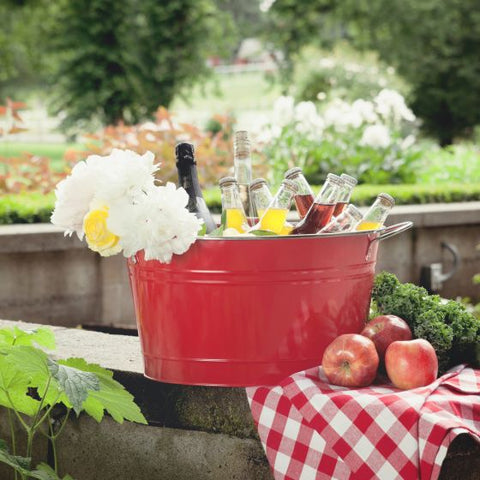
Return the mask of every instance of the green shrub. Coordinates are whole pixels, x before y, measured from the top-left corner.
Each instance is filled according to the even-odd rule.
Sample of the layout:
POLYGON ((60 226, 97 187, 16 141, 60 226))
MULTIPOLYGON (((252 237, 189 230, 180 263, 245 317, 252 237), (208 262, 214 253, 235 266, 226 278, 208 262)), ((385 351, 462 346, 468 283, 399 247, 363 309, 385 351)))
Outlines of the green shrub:
MULTIPOLYGON (((441 185, 359 185, 355 187, 352 197, 352 203, 358 206, 367 206, 372 204, 378 194, 382 192, 388 193, 394 197, 397 205, 436 203, 449 203, 467 201, 480 201, 480 183, 474 184, 459 184, 446 186, 441 185)), ((220 191, 217 187, 205 191, 204 196, 207 203, 212 212, 221 213, 221 200, 220 191)), ((312 186, 315 193, 320 190, 320 186, 312 186)))
MULTIPOLYGON (((354 190, 351 202, 358 206, 367 206, 371 204, 379 193, 384 192, 388 193, 394 197, 397 205, 436 203, 447 203, 467 201, 480 201, 480 183, 466 184, 438 185, 358 185, 354 190)), ((47 195, 31 193, 8 195, 0 198, 0 224, 31 223, 49 223, 55 200, 54 193, 47 195)), ((205 200, 212 213, 221 213, 221 199, 219 187, 204 190, 205 200)), ((320 186, 312 186, 315 193, 319 192, 320 186)))
POLYGON ((50 216, 53 209, 55 197, 53 192, 47 195, 39 193, 30 193, 6 195, 0 198, 0 224, 38 223, 48 223, 50 220, 50 216))

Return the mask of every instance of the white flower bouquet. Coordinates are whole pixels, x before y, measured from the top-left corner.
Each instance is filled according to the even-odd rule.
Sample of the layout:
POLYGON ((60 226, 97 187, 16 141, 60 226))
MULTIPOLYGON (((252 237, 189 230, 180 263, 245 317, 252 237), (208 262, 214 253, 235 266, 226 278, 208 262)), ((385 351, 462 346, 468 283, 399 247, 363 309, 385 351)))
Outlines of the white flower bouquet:
POLYGON ((154 155, 150 152, 141 155, 129 150, 114 149, 110 155, 104 156, 93 155, 75 165, 70 175, 58 184, 56 190, 56 203, 51 219, 52 223, 63 228, 66 236, 75 233, 81 240, 85 237, 88 247, 103 256, 108 256, 123 252, 124 257, 130 257, 143 249, 146 261, 154 259, 164 263, 170 263, 173 254, 179 255, 185 253, 195 241, 203 221, 187 210, 188 195, 183 188, 178 188, 170 182, 165 185, 157 185, 154 174, 159 168, 154 163, 154 155))

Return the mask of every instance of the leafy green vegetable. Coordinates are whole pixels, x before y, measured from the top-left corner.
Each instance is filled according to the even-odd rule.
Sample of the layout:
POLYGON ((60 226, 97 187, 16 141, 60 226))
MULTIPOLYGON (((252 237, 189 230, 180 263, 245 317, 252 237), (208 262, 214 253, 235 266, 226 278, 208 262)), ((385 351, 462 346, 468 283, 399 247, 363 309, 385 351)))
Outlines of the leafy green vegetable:
POLYGON ((437 295, 429 295, 425 289, 410 283, 400 283, 393 273, 383 272, 376 276, 372 293, 372 299, 374 303, 374 310, 382 314, 392 314, 403 318, 409 325, 412 330, 414 337, 427 339, 435 349, 439 362, 439 368, 441 372, 458 363, 471 363, 479 366, 480 360, 477 347, 480 340, 480 320, 466 310, 465 306, 453 300, 444 301, 437 295))

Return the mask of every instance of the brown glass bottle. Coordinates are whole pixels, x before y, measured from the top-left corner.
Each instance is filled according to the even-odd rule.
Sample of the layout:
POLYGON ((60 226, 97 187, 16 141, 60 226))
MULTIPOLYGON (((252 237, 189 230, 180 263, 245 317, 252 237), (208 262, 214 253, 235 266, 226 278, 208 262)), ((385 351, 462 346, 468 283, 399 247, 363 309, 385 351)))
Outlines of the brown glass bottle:
POLYGON ((340 189, 343 183, 337 175, 332 174, 328 174, 325 182, 320 192, 317 196, 303 220, 300 221, 292 231, 291 234, 315 234, 327 224, 328 224, 332 216, 340 189))

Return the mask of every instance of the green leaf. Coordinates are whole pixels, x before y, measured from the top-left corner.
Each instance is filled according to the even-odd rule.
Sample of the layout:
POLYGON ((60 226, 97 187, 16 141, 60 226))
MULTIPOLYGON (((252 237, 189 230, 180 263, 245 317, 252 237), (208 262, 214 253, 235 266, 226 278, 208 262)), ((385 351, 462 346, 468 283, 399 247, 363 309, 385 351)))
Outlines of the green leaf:
POLYGON ((55 349, 55 338, 53 332, 47 328, 40 328, 33 330, 23 330, 15 326, 11 328, 5 328, 0 330, 0 345, 17 346, 23 345, 24 346, 31 346, 34 344, 45 347, 49 349, 55 349))
POLYGON ((207 224, 203 223, 200 229, 197 233, 197 236, 200 237, 204 236, 206 233, 206 225, 207 224))
POLYGON ((16 471, 24 475, 30 474, 30 463, 31 459, 23 457, 10 454, 7 444, 4 440, 0 439, 0 462, 10 466, 16 471))
POLYGON ((113 379, 113 373, 95 364, 89 364, 84 359, 78 358, 71 358, 66 360, 62 360, 57 363, 67 365, 83 371, 93 373, 97 376, 99 383, 99 390, 89 390, 87 399, 83 402, 83 407, 88 414, 99 422, 103 417, 103 410, 107 411, 116 422, 121 423, 125 420, 146 424, 147 422, 140 409, 135 403, 132 395, 124 389, 122 385, 113 379))
POLYGON ((45 463, 40 463, 33 472, 30 473, 29 476, 39 480, 75 480, 69 475, 67 475, 62 478, 58 476, 56 472, 48 465, 45 463))
POLYGON ((226 210, 223 210, 221 215, 221 219, 220 226, 223 226, 221 227, 226 228, 227 223, 226 214, 226 210))
POLYGON ((219 226, 219 227, 211 232, 206 236, 210 237, 222 237, 225 229, 226 228, 222 225, 219 226))
POLYGON ((45 384, 50 376, 50 372, 48 366, 48 357, 46 353, 34 347, 28 346, 11 347, 7 356, 7 361, 17 369, 30 376, 33 386, 37 386, 45 384))
POLYGON ((37 411, 39 402, 31 397, 27 395, 30 384, 30 376, 18 369, 8 361, 6 357, 0 355, 0 405, 11 409, 12 406, 7 396, 7 392, 16 410, 21 413, 25 414, 32 417, 37 411))
POLYGON ((267 230, 253 230, 249 232, 255 236, 260 236, 258 237, 265 236, 274 236, 278 235, 274 232, 267 230))
POLYGON ((58 363, 48 358, 49 369, 55 379, 57 380, 58 384, 65 394, 77 415, 81 412, 83 403, 87 398, 89 391, 94 391, 99 390, 100 386, 99 381, 96 374, 91 373, 80 370, 74 367, 68 366, 62 363, 58 363))
POLYGON ((6 358, 12 367, 14 367, 29 377, 29 386, 37 388, 39 395, 43 398, 46 405, 51 405, 57 402, 60 394, 62 390, 57 381, 50 372, 49 365, 50 359, 46 353, 34 347, 24 346, 13 346, 10 350, 6 358))

